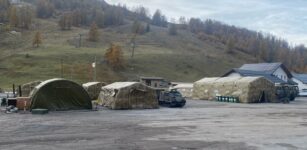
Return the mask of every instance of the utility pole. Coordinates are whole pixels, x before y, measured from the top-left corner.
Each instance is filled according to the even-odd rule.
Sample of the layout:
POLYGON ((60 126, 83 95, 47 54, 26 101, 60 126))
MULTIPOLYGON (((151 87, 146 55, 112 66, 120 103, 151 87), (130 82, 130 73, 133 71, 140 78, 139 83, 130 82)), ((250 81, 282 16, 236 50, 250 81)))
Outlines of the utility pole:
MULTIPOLYGON (((16 33, 10 33, 11 36, 14 43, 13 42, 14 47, 13 45, 13 50, 15 53, 17 42, 17 37, 16 33)), ((14 54, 13 53, 11 49, 10 52, 10 56, 14 54)))
POLYGON ((14 83, 12 89, 13 87, 13 97, 15 98, 16 97, 15 92, 15 85, 14 83))
POLYGON ((136 40, 139 30, 139 26, 138 28, 132 36, 131 41, 132 52, 131 57, 132 59, 134 56, 134 55, 136 44, 136 40))
POLYGON ((94 81, 97 81, 97 74, 96 76, 97 72, 96 67, 97 67, 97 63, 96 56, 95 57, 95 61, 93 66, 94 68, 94 81))
POLYGON ((79 34, 79 49, 81 46, 82 38, 82 34, 79 34))
POLYGON ((73 80, 73 67, 71 67, 70 72, 70 79, 73 80))
POLYGON ((131 43, 132 51, 131 58, 135 57, 134 56, 135 46, 136 48, 135 38, 131 43))
POLYGON ((64 73, 63 66, 63 59, 61 57, 61 78, 63 78, 63 71, 64 73))
POLYGON ((78 46, 79 43, 78 40, 76 36, 74 36, 74 42, 75 48, 78 48, 79 44, 78 46))

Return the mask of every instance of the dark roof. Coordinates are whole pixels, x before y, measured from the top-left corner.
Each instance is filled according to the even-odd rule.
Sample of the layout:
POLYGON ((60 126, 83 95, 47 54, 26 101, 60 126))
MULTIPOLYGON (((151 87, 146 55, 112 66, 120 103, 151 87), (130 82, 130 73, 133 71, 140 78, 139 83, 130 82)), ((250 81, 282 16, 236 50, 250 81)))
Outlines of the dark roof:
POLYGON ((265 72, 257 71, 246 70, 240 69, 234 68, 236 69, 233 69, 228 72, 221 77, 225 77, 235 72, 240 74, 240 75, 245 77, 246 76, 262 76, 266 78, 268 80, 274 83, 284 84, 288 83, 275 76, 271 74, 265 72))
POLYGON ((281 63, 277 62, 278 63, 265 63, 249 64, 245 64, 238 69, 240 69, 244 70, 255 71, 262 72, 268 74, 272 74, 280 67, 285 71, 288 77, 288 78, 292 78, 292 75, 290 71, 281 63))
POLYGON ((307 84, 307 74, 300 74, 292 73, 294 78, 300 81, 305 84, 307 84))

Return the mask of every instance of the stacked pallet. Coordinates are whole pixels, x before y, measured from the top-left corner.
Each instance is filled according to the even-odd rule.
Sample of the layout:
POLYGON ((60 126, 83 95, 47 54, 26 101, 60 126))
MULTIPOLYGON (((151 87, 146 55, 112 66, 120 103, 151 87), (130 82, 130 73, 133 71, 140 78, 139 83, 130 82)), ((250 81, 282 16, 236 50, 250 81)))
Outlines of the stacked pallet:
POLYGON ((18 109, 19 110, 29 110, 30 109, 31 101, 30 97, 17 97, 16 100, 17 98, 17 102, 16 106, 18 109))

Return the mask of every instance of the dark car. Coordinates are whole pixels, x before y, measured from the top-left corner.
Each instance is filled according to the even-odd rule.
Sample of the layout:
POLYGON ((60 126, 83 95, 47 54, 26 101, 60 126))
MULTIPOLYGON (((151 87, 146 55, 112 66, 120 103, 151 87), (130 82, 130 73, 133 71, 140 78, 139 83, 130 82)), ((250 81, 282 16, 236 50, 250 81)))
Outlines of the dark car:
POLYGON ((183 107, 186 103, 186 101, 181 94, 181 93, 176 90, 172 89, 174 90, 168 91, 164 91, 160 92, 159 100, 159 104, 162 106, 170 107, 174 108, 175 107, 183 107))

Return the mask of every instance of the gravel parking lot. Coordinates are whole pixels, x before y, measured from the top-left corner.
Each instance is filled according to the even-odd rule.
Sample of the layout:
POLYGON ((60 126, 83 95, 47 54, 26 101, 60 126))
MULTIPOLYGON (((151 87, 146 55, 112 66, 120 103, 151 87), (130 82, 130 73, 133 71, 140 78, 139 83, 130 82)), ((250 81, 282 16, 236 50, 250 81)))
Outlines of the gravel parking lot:
POLYGON ((15 150, 19 149, 26 150, 60 150, 70 149, 79 150, 99 150, 104 149, 109 150, 114 149, 133 150, 137 149, 142 150, 159 150, 163 149, 170 150, 179 150, 184 149, 189 150, 204 149, 223 150, 227 149, 232 150, 255 150, 259 149, 278 150, 307 150, 307 98, 300 98, 289 104, 242 104, 211 102, 195 100, 188 100, 186 106, 181 109, 162 108, 154 110, 122 110, 118 111, 103 109, 99 111, 82 111, 52 112, 46 115, 18 114, 10 114, 0 113, 0 150, 15 150))

